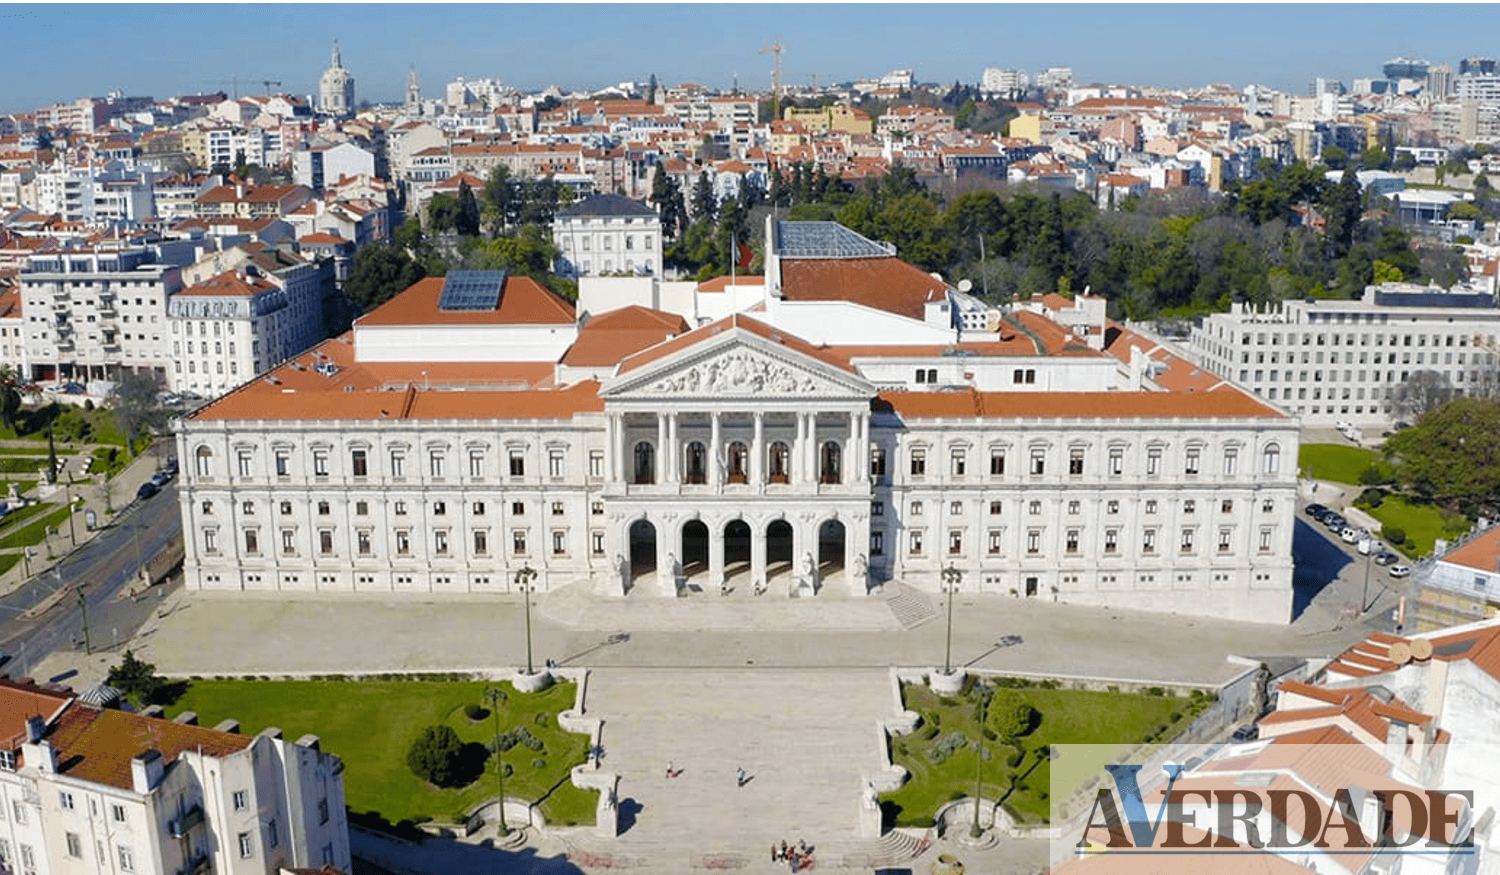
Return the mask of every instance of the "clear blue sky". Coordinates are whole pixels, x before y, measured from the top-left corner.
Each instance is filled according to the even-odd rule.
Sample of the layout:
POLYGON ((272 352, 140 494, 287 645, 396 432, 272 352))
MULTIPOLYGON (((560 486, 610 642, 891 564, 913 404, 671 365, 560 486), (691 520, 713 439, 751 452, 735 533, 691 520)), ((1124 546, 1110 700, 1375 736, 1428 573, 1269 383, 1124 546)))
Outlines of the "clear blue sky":
POLYGON ((1283 5, 1194 3, 1154 5, 1112 4, 499 4, 491 5, 339 4, 38 4, 0 4, 0 52, 8 72, 0 84, 0 111, 13 112, 115 90, 156 97, 233 87, 228 80, 241 76, 241 93, 261 93, 260 79, 276 79, 291 94, 313 94, 335 38, 356 81, 358 100, 400 100, 408 72, 414 64, 427 97, 440 96, 443 83, 456 77, 497 78, 521 88, 594 88, 656 74, 663 84, 692 81, 714 86, 769 87, 772 56, 757 51, 781 38, 783 78, 788 83, 843 81, 911 67, 920 81, 976 82, 985 65, 1036 71, 1050 65, 1071 66, 1077 80, 1181 87, 1219 81, 1239 86, 1256 83, 1303 94, 1311 77, 1379 76, 1382 62, 1399 54, 1452 64, 1469 55, 1499 55, 1500 5, 1376 4, 1283 5))

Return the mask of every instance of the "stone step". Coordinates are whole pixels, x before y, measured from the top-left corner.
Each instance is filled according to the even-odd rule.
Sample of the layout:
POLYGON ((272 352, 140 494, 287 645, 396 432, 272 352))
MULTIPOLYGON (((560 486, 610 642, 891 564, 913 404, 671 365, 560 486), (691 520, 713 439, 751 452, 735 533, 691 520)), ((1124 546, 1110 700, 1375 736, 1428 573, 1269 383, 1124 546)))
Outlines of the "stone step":
POLYGON ((896 594, 885 600, 896 619, 903 629, 912 629, 937 616, 937 609, 928 595, 903 584, 898 584, 896 594))

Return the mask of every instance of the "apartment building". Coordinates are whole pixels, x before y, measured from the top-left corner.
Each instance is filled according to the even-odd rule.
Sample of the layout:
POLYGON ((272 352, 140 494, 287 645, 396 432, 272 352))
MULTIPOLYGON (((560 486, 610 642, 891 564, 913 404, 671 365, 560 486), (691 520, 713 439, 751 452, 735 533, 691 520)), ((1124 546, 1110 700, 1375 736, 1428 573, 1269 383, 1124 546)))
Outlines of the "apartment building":
POLYGON ((20 277, 29 378, 39 380, 114 380, 124 373, 152 373, 164 379, 168 362, 166 311, 168 299, 181 288, 181 268, 158 262, 151 249, 77 250, 30 255, 20 277))
POLYGON ((1451 291, 1400 283, 1368 287, 1360 300, 1307 299, 1259 308, 1237 301, 1229 312, 1208 315, 1193 329, 1189 343, 1204 368, 1228 380, 1232 380, 1311 425, 1331 425, 1340 420, 1382 428, 1400 417, 1391 404, 1392 392, 1414 372, 1433 371, 1443 376, 1460 394, 1484 382, 1493 383, 1495 368, 1500 362, 1500 312, 1491 293, 1457 288, 1451 291))
POLYGON ((661 273, 664 255, 660 215, 646 204, 613 194, 598 194, 556 211, 552 228, 553 238, 560 252, 555 271, 560 275, 574 278, 622 273, 652 276, 661 273))
POLYGON ((250 737, 231 720, 213 729, 193 725, 194 716, 171 721, 93 704, 63 689, 0 678, 0 867, 15 873, 229 873, 233 875, 274 875, 283 868, 329 866, 351 871, 341 760, 320 750, 318 737, 309 735, 288 743, 274 727, 250 737))
POLYGON ((699 314, 727 306, 723 290, 637 279, 656 308, 609 303, 622 279, 594 280, 612 291, 584 293, 589 320, 530 279, 464 271, 422 281, 332 339, 184 418, 179 431, 187 584, 194 589, 509 593, 519 569, 532 568, 544 589, 577 582, 600 596, 674 598, 731 589, 738 597, 814 598, 831 590, 864 597, 892 579, 937 592, 947 568, 972 592, 1279 622, 1290 617, 1297 428, 1284 414, 1104 319, 1102 300, 1052 300, 1013 314, 951 313, 958 292, 879 245, 833 223, 770 222, 766 276, 735 292, 736 311, 703 324, 699 314))

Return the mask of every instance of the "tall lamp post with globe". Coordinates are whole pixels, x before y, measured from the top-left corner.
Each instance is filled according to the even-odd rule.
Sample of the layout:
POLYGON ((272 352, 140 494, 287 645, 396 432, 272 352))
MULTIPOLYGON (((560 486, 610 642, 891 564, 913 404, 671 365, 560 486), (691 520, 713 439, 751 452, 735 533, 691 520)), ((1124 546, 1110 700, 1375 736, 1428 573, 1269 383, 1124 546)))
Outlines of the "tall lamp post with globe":
POLYGON ((516 571, 515 580, 517 587, 521 589, 524 595, 524 608, 527 658, 526 669, 526 675, 535 675, 534 669, 532 643, 530 594, 537 572, 528 563, 516 571))
POLYGON ((951 655, 953 603, 962 578, 962 573, 955 565, 951 564, 941 572, 944 589, 947 596, 947 619, 945 653, 944 675, 952 675, 951 655))

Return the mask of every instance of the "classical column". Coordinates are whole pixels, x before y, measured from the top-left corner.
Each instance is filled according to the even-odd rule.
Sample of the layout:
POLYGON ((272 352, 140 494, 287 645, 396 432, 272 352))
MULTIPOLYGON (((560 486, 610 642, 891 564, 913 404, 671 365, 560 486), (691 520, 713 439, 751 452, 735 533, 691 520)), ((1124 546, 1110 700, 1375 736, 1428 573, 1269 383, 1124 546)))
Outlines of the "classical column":
POLYGON ((807 478, 806 463, 806 457, 807 445, 809 441, 807 423, 808 415, 804 412, 798 411, 796 415, 797 429, 791 460, 792 464, 791 481, 796 484, 805 483, 807 478))
POLYGON ((844 449, 840 482, 847 485, 851 485, 858 482, 857 471, 860 423, 858 414, 850 412, 849 417, 849 434, 844 449))
POLYGON ((668 478, 667 468, 669 457, 667 422, 667 415, 658 412, 657 417, 657 428, 658 438, 654 463, 653 480, 657 483, 667 482, 668 478))
POLYGON ((756 410, 753 414, 753 437, 751 451, 749 476, 756 492, 763 492, 765 477, 765 449, 763 437, 763 413, 756 410))
POLYGON ((710 413, 711 421, 711 433, 708 464, 710 471, 709 483, 713 488, 715 492, 719 491, 723 482, 723 467, 719 461, 726 456, 726 452, 721 445, 721 432, 720 413, 715 410, 710 413))
POLYGON ((653 520, 656 534, 657 577, 660 594, 669 597, 677 597, 677 591, 674 567, 681 560, 676 554, 677 548, 675 534, 669 531, 671 527, 668 523, 658 520, 653 520))
POLYGON ((605 419, 606 423, 605 446, 606 462, 604 471, 606 482, 617 482, 616 472, 618 463, 617 442, 617 415, 613 413, 606 413, 605 419))
POLYGON ((766 548, 766 536, 764 523, 750 522, 751 532, 750 575, 752 588, 758 585, 763 587, 768 586, 767 575, 766 548))
POLYGON ((709 526, 708 549, 709 580, 711 586, 723 587, 725 583, 725 550, 724 529, 722 525, 709 526))
POLYGON ((868 594, 868 561, 864 554, 870 541, 866 524, 869 517, 856 513, 852 519, 840 518, 844 525, 844 573, 850 595, 863 596, 868 594))
POLYGON ((669 481, 674 484, 680 484, 681 480, 680 467, 680 454, 678 424, 678 415, 675 411, 668 415, 668 442, 670 454, 667 468, 669 481))

